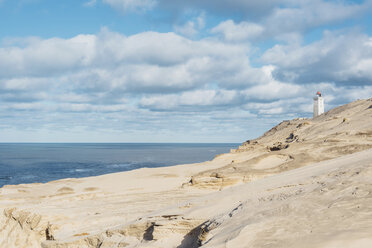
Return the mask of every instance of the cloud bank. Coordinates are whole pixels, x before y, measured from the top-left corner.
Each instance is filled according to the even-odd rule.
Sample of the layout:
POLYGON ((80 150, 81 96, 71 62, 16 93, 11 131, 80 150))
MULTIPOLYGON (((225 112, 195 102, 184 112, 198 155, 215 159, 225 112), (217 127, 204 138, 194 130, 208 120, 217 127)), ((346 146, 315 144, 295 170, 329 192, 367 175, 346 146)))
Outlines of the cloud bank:
POLYGON ((358 4, 340 1, 291 1, 240 1, 187 1, 149 0, 139 1, 117 0, 102 0, 122 13, 150 11, 156 8, 170 9, 181 12, 187 9, 200 9, 206 12, 199 12, 183 25, 172 25, 174 29, 167 32, 146 31, 127 36, 122 33, 103 28, 97 34, 82 34, 69 38, 48 38, 28 37, 3 40, 0 50, 0 134, 5 141, 78 141, 85 132, 85 141, 129 142, 173 141, 188 142, 240 142, 255 136, 283 119, 311 116, 311 96, 319 90, 325 93, 327 109, 360 98, 372 97, 372 37, 357 28, 334 30, 324 29, 316 40, 308 42, 304 38, 308 30, 354 18, 368 11, 370 0, 358 4), (224 16, 233 12, 238 13, 240 17, 229 16, 210 28, 206 23, 210 12, 224 16), (261 46, 267 39, 273 44, 268 47, 261 46), (69 133, 77 138, 65 138, 64 134, 69 133))

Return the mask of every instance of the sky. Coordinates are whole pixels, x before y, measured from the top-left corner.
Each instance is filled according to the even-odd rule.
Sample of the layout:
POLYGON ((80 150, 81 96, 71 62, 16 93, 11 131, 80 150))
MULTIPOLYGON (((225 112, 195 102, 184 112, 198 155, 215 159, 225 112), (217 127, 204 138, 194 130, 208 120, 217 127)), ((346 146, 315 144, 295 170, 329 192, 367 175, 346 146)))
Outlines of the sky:
POLYGON ((372 0, 187 0, 0 0, 0 142, 169 142, 240 143, 258 136, 283 120, 301 117, 312 117, 312 98, 318 90, 324 95, 326 110, 356 100, 372 97, 372 0))

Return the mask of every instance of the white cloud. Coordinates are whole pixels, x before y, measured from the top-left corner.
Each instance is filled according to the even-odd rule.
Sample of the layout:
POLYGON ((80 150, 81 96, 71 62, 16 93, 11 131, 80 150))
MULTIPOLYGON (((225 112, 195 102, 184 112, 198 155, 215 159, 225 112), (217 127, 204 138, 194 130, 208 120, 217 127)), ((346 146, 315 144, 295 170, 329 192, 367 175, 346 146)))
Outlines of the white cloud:
POLYGON ((20 130, 28 128, 52 128, 66 129, 71 126, 86 126, 93 130, 109 129, 119 131, 125 129, 140 135, 138 129, 151 133, 164 129, 187 133, 192 129, 200 131, 205 127, 205 133, 233 127, 235 137, 240 137, 251 119, 268 118, 256 127, 262 131, 278 120, 295 116, 311 116, 312 95, 319 90, 325 93, 327 108, 372 94, 371 81, 360 82, 353 87, 346 86, 344 80, 371 78, 372 38, 358 33, 343 35, 327 32, 322 40, 303 46, 298 42, 275 46, 267 51, 262 58, 264 65, 253 67, 250 62, 251 45, 246 42, 232 42, 212 37, 201 39, 191 39, 172 33, 144 32, 129 36, 104 29, 96 35, 81 35, 68 39, 55 38, 45 39, 40 38, 9 40, 0 49, 0 115, 4 129, 16 126, 20 130))
POLYGON ((282 114, 284 111, 282 107, 276 107, 278 108, 263 109, 259 110, 259 112, 257 113, 262 114, 271 115, 282 114))
POLYGON ((273 81, 262 84, 255 85, 252 87, 242 91, 241 93, 249 100, 260 100, 271 101, 279 99, 292 98, 298 97, 302 93, 301 86, 292 84, 275 81, 273 81))
POLYGON ((233 103, 238 95, 236 91, 228 90, 196 90, 194 91, 187 91, 182 93, 178 95, 174 94, 168 95, 164 95, 145 97, 141 98, 140 104, 142 107, 147 108, 154 110, 161 111, 168 110, 172 111, 176 110, 183 111, 183 110, 190 111, 195 111, 195 107, 200 107, 200 108, 208 106, 213 108, 214 107, 222 105, 229 105, 233 103))
POLYGON ((188 21, 183 25, 174 25, 174 29, 176 33, 178 33, 187 37, 192 37, 198 34, 205 26, 205 13, 201 13, 200 15, 188 21))
MULTIPOLYGON (((273 101, 283 98, 294 98, 305 93, 299 85, 305 82, 319 82, 328 81, 337 83, 353 79, 371 78, 370 65, 372 58, 371 39, 364 35, 339 36, 330 33, 322 40, 303 47, 296 44, 275 46, 264 54, 263 61, 269 65, 254 68, 250 65, 249 58, 250 45, 242 43, 226 43, 213 39, 191 40, 172 33, 145 32, 127 37, 104 29, 99 35, 81 35, 68 39, 60 39, 34 40, 26 46, 8 46, 0 48, 0 89, 6 96, 7 101, 18 98, 15 93, 29 92, 29 97, 19 98, 19 101, 40 101, 71 104, 122 105, 124 98, 132 99, 124 104, 133 104, 133 99, 140 97, 142 108, 172 110, 184 107, 196 109, 200 106, 230 106, 237 105, 244 101, 273 101), (36 96, 36 91, 45 93, 51 97, 47 99, 36 96), (298 84, 286 83, 291 80, 298 84)), ((316 89, 311 88, 309 98, 316 89)), ((78 106, 87 111, 92 108, 78 106)))
POLYGON ((264 20, 264 26, 266 27, 269 34, 281 35, 283 33, 301 32, 309 29, 327 24, 331 24, 340 21, 354 17, 356 18, 370 7, 371 3, 367 2, 360 4, 354 4, 344 1, 332 1, 314 0, 312 1, 299 1, 298 6, 276 7, 273 12, 264 20))
POLYGON ((48 79, 46 78, 37 78, 19 77, 15 77, 17 78, 4 79, 0 79, 0 90, 13 91, 29 91, 38 90, 42 88, 47 89, 49 85, 48 79))
MULTIPOLYGON (((135 11, 144 11, 153 9, 155 6, 174 15, 185 16, 191 11, 202 12, 209 14, 226 17, 228 15, 233 15, 242 17, 243 22, 241 24, 245 34, 244 37, 249 36, 256 36, 262 33, 262 28, 266 30, 265 35, 280 35, 284 33, 291 33, 302 32, 311 28, 334 23, 351 18, 357 18, 371 8, 372 2, 368 0, 361 3, 357 3, 344 0, 337 1, 317 0, 263 0, 259 1, 245 0, 191 0, 187 1, 179 0, 103 0, 103 2, 122 12, 135 11)), ((195 35, 197 25, 194 21, 190 21, 182 25, 177 25, 178 31, 188 35, 195 35)), ((226 34, 226 38, 233 38, 244 39, 236 32, 228 32, 227 27, 235 27, 229 23, 225 24, 221 23, 220 31, 226 34)))
POLYGON ((189 21, 182 26, 175 25, 174 27, 175 31, 176 32, 186 36, 189 37, 195 36, 198 32, 195 22, 191 21, 189 21))
POLYGON ((93 47, 95 36, 91 35, 80 35, 70 39, 53 38, 32 43, 24 48, 16 47, 18 46, 0 48, 0 67, 1 69, 0 76, 25 75, 30 75, 34 76, 52 74, 68 70, 72 70, 78 67, 89 64, 94 51, 93 52, 93 47))
POLYGON ((223 22, 222 22, 211 30, 212 33, 222 34, 225 40, 230 41, 239 41, 252 40, 256 38, 261 35, 264 31, 264 27, 258 24, 254 23, 244 22, 245 21, 238 23, 240 24, 235 24, 233 20, 228 20, 223 22))
POLYGON ((272 48, 266 51, 262 58, 263 62, 274 64, 278 67, 274 73, 278 79, 288 80, 300 83, 329 82, 334 82, 361 85, 370 84, 372 80, 372 73, 370 69, 372 65, 372 53, 371 38, 362 34, 353 32, 345 34, 339 34, 331 32, 325 32, 322 40, 303 46, 298 44, 282 45, 276 45, 272 48))
POLYGON ((28 111, 40 111, 46 108, 46 106, 41 103, 9 103, 5 108, 6 110, 11 111, 21 110, 23 111, 27 110, 28 111))
MULTIPOLYGON (((249 47, 244 45, 225 44, 221 42, 212 40, 204 40, 194 41, 184 38, 173 33, 165 33, 147 32, 127 37, 119 34, 104 30, 98 35, 81 35, 68 39, 59 39, 55 38, 34 42, 25 47, 11 46, 0 48, 0 77, 7 78, 51 77, 68 78, 72 81, 79 81, 81 85, 104 87, 105 82, 110 82, 110 85, 128 89, 131 88, 141 92, 141 88, 148 89, 159 87, 163 90, 181 89, 188 89, 196 85, 206 84, 212 81, 219 82, 228 82, 230 75, 240 75, 240 78, 234 78, 234 81, 246 81, 244 73, 251 70, 249 63, 242 63, 239 61, 246 61, 249 47), (225 78, 218 78, 218 75, 224 75, 225 78)), ((58 81, 54 79, 54 83, 58 81)))
POLYGON ((102 112, 106 113, 111 112, 124 112, 129 107, 125 104, 104 105, 89 104, 87 103, 62 103, 58 105, 56 110, 58 110, 64 112, 64 111, 71 112, 102 112))
MULTIPOLYGON (((253 18, 249 14, 250 22, 244 20, 236 24, 233 20, 222 21, 215 27, 211 29, 212 33, 221 35, 227 41, 231 41, 238 42, 263 40, 269 38, 274 38, 279 41, 284 41, 288 43, 298 43, 302 42, 302 34, 311 29, 344 21, 348 19, 357 18, 366 13, 372 6, 372 1, 367 1, 359 4, 342 1, 329 1, 317 0, 313 1, 304 0, 300 1, 277 1, 272 3, 271 11, 263 12, 259 18, 253 18)), ((262 6, 261 4, 254 5, 252 2, 252 9, 262 6)), ((245 12, 243 6, 241 11, 245 12)), ((243 4, 236 0, 237 3, 243 4)))

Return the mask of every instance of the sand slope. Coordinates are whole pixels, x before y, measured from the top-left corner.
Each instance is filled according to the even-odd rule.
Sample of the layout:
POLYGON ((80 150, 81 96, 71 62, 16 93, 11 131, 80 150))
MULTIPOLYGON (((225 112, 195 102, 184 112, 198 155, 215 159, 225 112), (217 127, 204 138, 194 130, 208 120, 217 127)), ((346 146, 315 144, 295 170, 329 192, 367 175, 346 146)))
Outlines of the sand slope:
POLYGON ((223 154, 208 162, 164 168, 144 169, 89 178, 60 180, 44 184, 6 186, 0 189, 0 247, 142 247, 337 247, 372 247, 372 149, 372 99, 353 102, 332 110, 314 120, 298 119, 282 122, 259 138, 245 143, 237 149, 228 154, 223 154))

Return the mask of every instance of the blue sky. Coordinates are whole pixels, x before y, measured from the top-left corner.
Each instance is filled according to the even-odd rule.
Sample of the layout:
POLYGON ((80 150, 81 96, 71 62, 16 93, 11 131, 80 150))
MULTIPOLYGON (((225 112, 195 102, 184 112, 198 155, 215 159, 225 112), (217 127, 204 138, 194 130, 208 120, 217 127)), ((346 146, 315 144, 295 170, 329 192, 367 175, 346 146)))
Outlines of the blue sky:
POLYGON ((327 109, 358 99, 372 97, 372 1, 316 0, 263 0, 259 1, 241 0, 88 0, 84 1, 70 0, 0 0, 0 142, 241 142, 258 136, 282 120, 300 117, 311 117, 312 97, 317 90, 323 92, 327 109))

